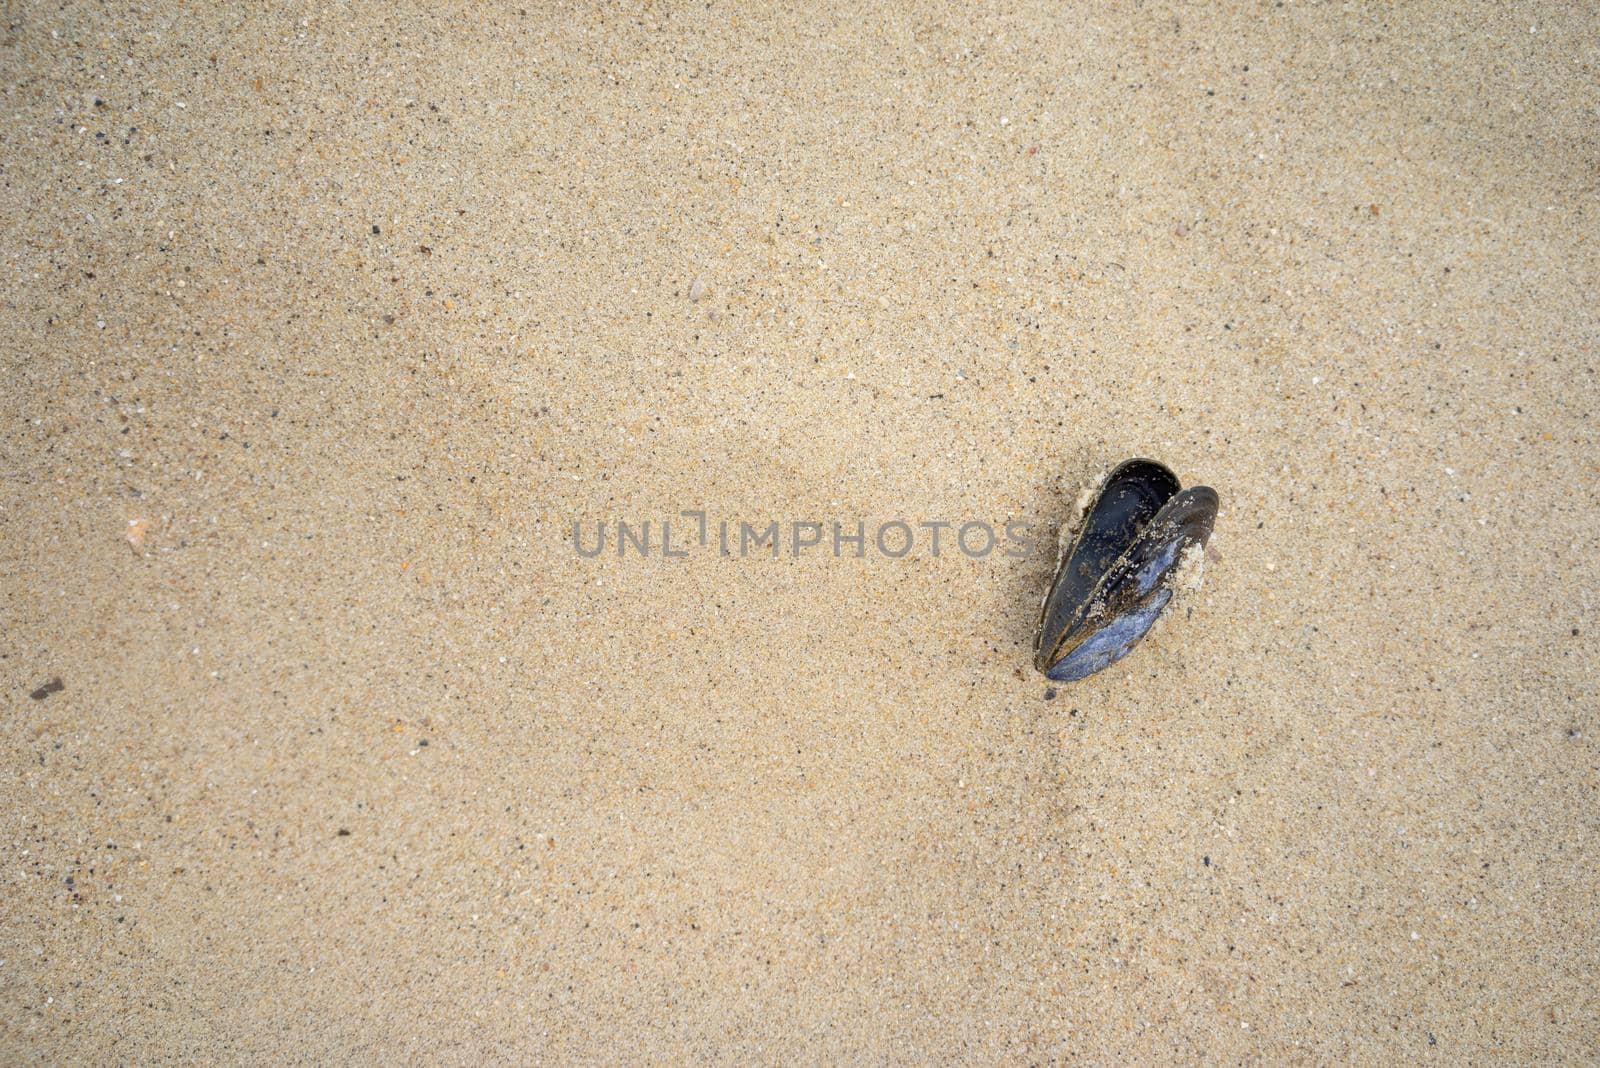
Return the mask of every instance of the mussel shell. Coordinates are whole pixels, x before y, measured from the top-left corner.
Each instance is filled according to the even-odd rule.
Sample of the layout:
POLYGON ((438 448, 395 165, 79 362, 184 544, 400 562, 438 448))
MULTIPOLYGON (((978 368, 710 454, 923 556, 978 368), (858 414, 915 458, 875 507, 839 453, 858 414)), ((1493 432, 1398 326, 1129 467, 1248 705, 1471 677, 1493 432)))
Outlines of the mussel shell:
POLYGON ((1220 503, 1214 491, 1204 485, 1180 491, 1178 479, 1168 468, 1152 460, 1134 459, 1119 465, 1106 478, 1067 545, 1042 607, 1039 632, 1035 645, 1035 667, 1054 681, 1074 681, 1100 670, 1124 656, 1149 630, 1173 595, 1168 579, 1188 546, 1208 541, 1220 503))

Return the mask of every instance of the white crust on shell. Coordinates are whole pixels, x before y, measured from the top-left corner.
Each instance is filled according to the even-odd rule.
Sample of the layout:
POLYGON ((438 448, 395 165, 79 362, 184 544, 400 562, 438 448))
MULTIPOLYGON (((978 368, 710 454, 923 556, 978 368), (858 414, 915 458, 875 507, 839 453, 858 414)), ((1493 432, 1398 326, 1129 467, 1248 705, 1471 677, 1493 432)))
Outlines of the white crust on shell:
POLYGON ((1205 548, 1201 543, 1191 543, 1183 549, 1176 566, 1168 578, 1167 583, 1175 592, 1196 591, 1203 585, 1206 555, 1205 548))
POLYGON ((1183 549, 1176 564, 1166 577, 1163 584, 1173 591, 1173 595, 1158 616, 1146 637, 1152 637, 1163 631, 1168 620, 1178 614, 1176 610, 1180 603, 1200 589, 1203 583, 1206 556, 1204 544, 1191 543, 1183 549))

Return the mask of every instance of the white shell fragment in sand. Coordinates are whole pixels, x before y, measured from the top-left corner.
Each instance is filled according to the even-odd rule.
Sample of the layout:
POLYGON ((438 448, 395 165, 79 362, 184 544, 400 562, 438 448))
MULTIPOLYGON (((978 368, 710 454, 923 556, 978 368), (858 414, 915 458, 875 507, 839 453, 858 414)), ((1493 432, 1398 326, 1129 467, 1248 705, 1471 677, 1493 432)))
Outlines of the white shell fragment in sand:
POLYGON ((698 302, 706 295, 708 287, 701 277, 696 277, 692 282, 688 291, 688 299, 692 302, 698 302))

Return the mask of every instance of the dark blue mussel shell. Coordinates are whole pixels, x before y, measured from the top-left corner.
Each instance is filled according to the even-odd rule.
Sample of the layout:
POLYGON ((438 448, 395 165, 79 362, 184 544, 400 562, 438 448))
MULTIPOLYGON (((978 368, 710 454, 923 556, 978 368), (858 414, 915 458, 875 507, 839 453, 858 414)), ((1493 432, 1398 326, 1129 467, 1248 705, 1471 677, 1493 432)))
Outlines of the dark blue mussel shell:
POLYGON ((1035 648, 1035 667, 1053 681, 1073 681, 1095 673, 1122 658, 1147 633, 1174 594, 1169 580, 1187 547, 1205 544, 1212 532, 1220 500, 1212 489, 1200 485, 1184 490, 1171 470, 1152 459, 1131 459, 1117 466, 1106 478, 1065 548, 1043 605, 1035 648))

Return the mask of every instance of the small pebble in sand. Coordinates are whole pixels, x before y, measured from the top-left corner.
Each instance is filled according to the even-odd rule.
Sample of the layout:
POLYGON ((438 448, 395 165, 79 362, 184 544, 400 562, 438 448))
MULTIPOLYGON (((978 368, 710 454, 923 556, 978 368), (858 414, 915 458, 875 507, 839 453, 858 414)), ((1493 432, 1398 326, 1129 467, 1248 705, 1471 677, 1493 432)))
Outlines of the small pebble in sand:
POLYGON ((142 547, 149 525, 148 520, 142 517, 127 519, 125 535, 127 541, 135 550, 142 547))
POLYGON ((696 277, 692 282, 688 291, 688 299, 692 302, 697 302, 705 296, 707 291, 707 286, 702 278, 696 277))
POLYGON ((57 676, 30 693, 30 698, 37 701, 46 699, 52 694, 60 692, 64 689, 64 682, 57 676))

